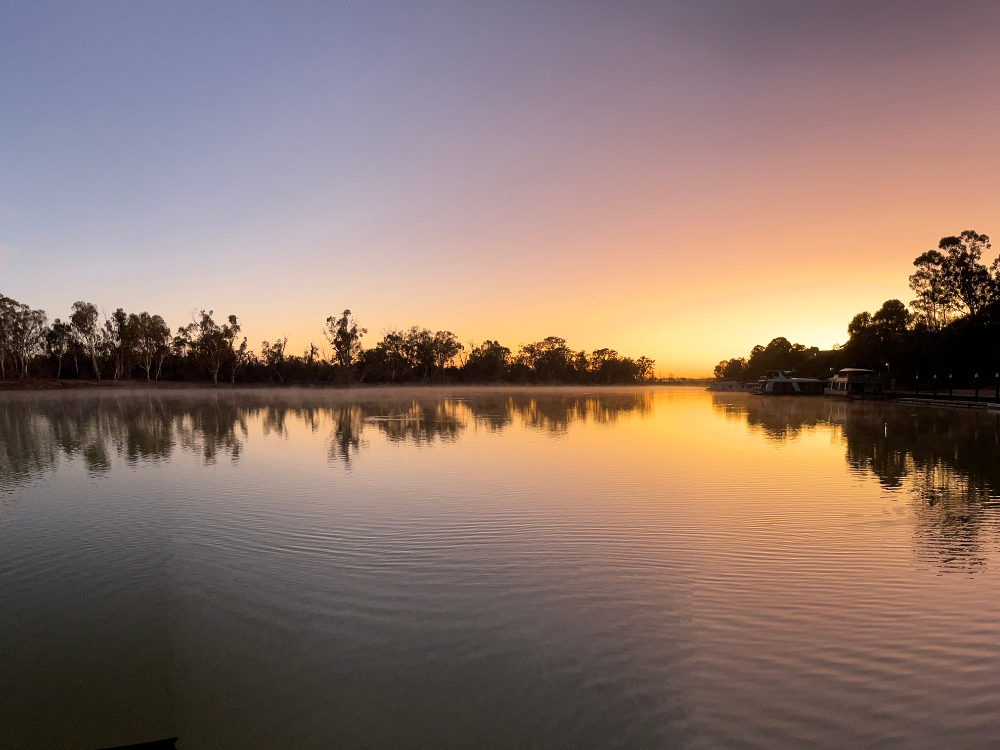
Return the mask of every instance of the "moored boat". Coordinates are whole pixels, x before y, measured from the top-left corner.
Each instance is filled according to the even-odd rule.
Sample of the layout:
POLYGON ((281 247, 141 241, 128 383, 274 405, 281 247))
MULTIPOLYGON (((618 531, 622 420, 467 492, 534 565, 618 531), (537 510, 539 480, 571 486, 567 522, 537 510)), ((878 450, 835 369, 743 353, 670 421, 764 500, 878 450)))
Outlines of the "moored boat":
POLYGON ((844 368, 837 372, 829 381, 824 393, 828 396, 850 398, 882 398, 882 379, 874 370, 859 368, 844 368))
POLYGON ((760 379, 753 392, 763 395, 822 395, 824 391, 825 381, 812 378, 804 378, 794 377, 794 371, 772 370, 760 379))

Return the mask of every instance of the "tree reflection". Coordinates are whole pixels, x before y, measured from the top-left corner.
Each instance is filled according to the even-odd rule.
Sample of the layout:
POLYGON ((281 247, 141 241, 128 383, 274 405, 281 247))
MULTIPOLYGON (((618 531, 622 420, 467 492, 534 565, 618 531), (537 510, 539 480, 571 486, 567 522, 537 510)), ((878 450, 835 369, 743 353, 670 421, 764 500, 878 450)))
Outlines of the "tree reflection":
POLYGON ((721 394, 713 396, 713 407, 731 419, 739 419, 771 440, 795 440, 803 431, 827 429, 844 442, 847 467, 860 475, 871 476, 889 491, 907 491, 914 500, 916 552, 920 561, 943 568, 973 571, 985 563, 987 546, 998 546, 1000 522, 1000 414, 976 410, 935 409, 888 403, 850 403, 820 399, 791 399, 736 396, 721 394))
POLYGON ((58 395, 16 394, 0 402, 0 491, 31 481, 58 464, 59 459, 80 460, 91 474, 110 471, 117 459, 129 465, 165 460, 178 451, 197 455, 208 465, 223 457, 239 461, 252 424, 259 424, 264 437, 287 438, 294 429, 303 428, 310 433, 328 431, 327 450, 330 463, 349 467, 365 446, 367 430, 389 441, 423 445, 456 441, 468 429, 506 430, 513 425, 554 434, 565 432, 573 423, 611 424, 624 414, 647 415, 653 408, 649 392, 607 392, 596 394, 577 394, 557 390, 539 393, 482 390, 458 397, 439 397, 431 392, 415 396, 366 392, 353 401, 336 392, 241 392, 175 395, 168 392, 58 395))

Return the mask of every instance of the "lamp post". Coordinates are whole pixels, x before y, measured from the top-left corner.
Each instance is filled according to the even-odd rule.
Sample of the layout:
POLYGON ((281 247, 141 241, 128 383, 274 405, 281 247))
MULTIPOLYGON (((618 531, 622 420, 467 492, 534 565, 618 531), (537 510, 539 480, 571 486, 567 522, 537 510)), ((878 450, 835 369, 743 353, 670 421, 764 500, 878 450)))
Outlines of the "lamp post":
POLYGON ((890 387, 890 390, 892 390, 892 382, 890 378, 891 371, 890 370, 890 364, 887 360, 886 365, 886 367, 887 373, 886 379, 889 383, 890 387))
POLYGON ((916 382, 915 391, 915 396, 919 398, 920 390, 919 392, 920 382, 920 377, 918 372, 916 375, 915 384, 916 382))
POLYGON ((1000 402, 1000 372, 995 373, 995 385, 996 389, 995 396, 997 401, 1000 402))
POLYGON ((974 400, 978 403, 979 397, 978 372, 977 371, 974 376, 975 391, 975 395, 974 400))
POLYGON ((949 377, 949 399, 950 401, 953 397, 953 384, 952 375, 950 372, 949 377))
POLYGON ((937 400, 937 376, 935 373, 933 376, 933 398, 937 400))

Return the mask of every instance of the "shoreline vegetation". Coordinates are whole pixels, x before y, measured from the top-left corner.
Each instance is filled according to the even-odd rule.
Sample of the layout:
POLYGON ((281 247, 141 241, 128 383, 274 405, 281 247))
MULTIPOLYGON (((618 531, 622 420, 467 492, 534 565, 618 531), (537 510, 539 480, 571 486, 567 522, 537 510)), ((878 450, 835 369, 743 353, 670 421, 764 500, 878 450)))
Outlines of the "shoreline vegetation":
POLYGON ((304 389, 317 390, 328 389, 370 391, 393 389, 416 389, 430 391, 442 391, 455 389, 484 390, 506 389, 531 391, 539 389, 568 389, 593 388, 612 389, 627 386, 683 386, 704 388, 715 382, 712 378, 651 378, 640 382, 609 384, 598 383, 585 384, 554 382, 473 382, 451 381, 446 382, 346 383, 312 381, 304 382, 240 382, 180 381, 132 379, 125 381, 61 378, 27 378, 0 380, 0 392, 48 391, 125 392, 198 390, 203 391, 225 391, 279 389, 304 389))
POLYGON ((158 314, 126 313, 121 307, 109 314, 90 302, 74 302, 69 320, 48 322, 47 313, 0 294, 0 389, 36 390, 111 383, 352 386, 493 384, 502 385, 618 385, 654 382, 654 360, 643 356, 633 359, 606 347, 589 353, 571 349, 563 338, 552 336, 513 350, 493 340, 463 345, 451 331, 433 331, 419 327, 386 330, 372 348, 361 343, 368 331, 355 320, 350 310, 326 320, 323 345, 312 344, 300 355, 287 352, 287 337, 262 342, 259 353, 250 349, 237 316, 229 315, 222 324, 215 321, 213 310, 200 310, 188 325, 172 330, 158 314))
POLYGON ((915 270, 908 280, 915 297, 908 306, 898 299, 887 300, 873 315, 867 311, 856 314, 847 326, 848 343, 826 351, 792 342, 781 336, 767 344, 754 346, 749 356, 723 360, 713 369, 716 380, 755 381, 770 370, 794 370, 798 376, 826 379, 843 367, 859 367, 873 370, 882 375, 888 389, 903 388, 922 391, 990 388, 1000 381, 1000 256, 987 267, 982 258, 991 248, 989 236, 968 229, 959 235, 943 237, 936 248, 919 255, 913 262, 915 270))

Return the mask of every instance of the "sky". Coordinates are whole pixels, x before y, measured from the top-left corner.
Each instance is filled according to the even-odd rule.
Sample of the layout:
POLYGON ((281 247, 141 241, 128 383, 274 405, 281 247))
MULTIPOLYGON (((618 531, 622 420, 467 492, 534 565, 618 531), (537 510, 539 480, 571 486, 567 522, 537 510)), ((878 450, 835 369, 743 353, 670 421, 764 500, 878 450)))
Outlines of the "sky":
POLYGON ((846 341, 849 318, 890 298, 912 299, 906 283, 914 257, 963 229, 1000 233, 998 118, 1000 114, 1000 4, 988 2, 748 0, 683 2, 393 2, 368 0, 253 3, 32 2, 0 4, 0 292, 64 319, 75 300, 162 314, 173 328, 188 323, 197 308, 238 315, 252 346, 287 335, 291 352, 322 341, 324 319, 349 307, 374 342, 386 328, 417 326, 454 331, 463 342, 497 339, 511 348, 555 334, 577 349, 613 348, 624 355, 653 357, 660 374, 705 376, 720 359, 742 355, 777 336, 823 348, 846 341))

